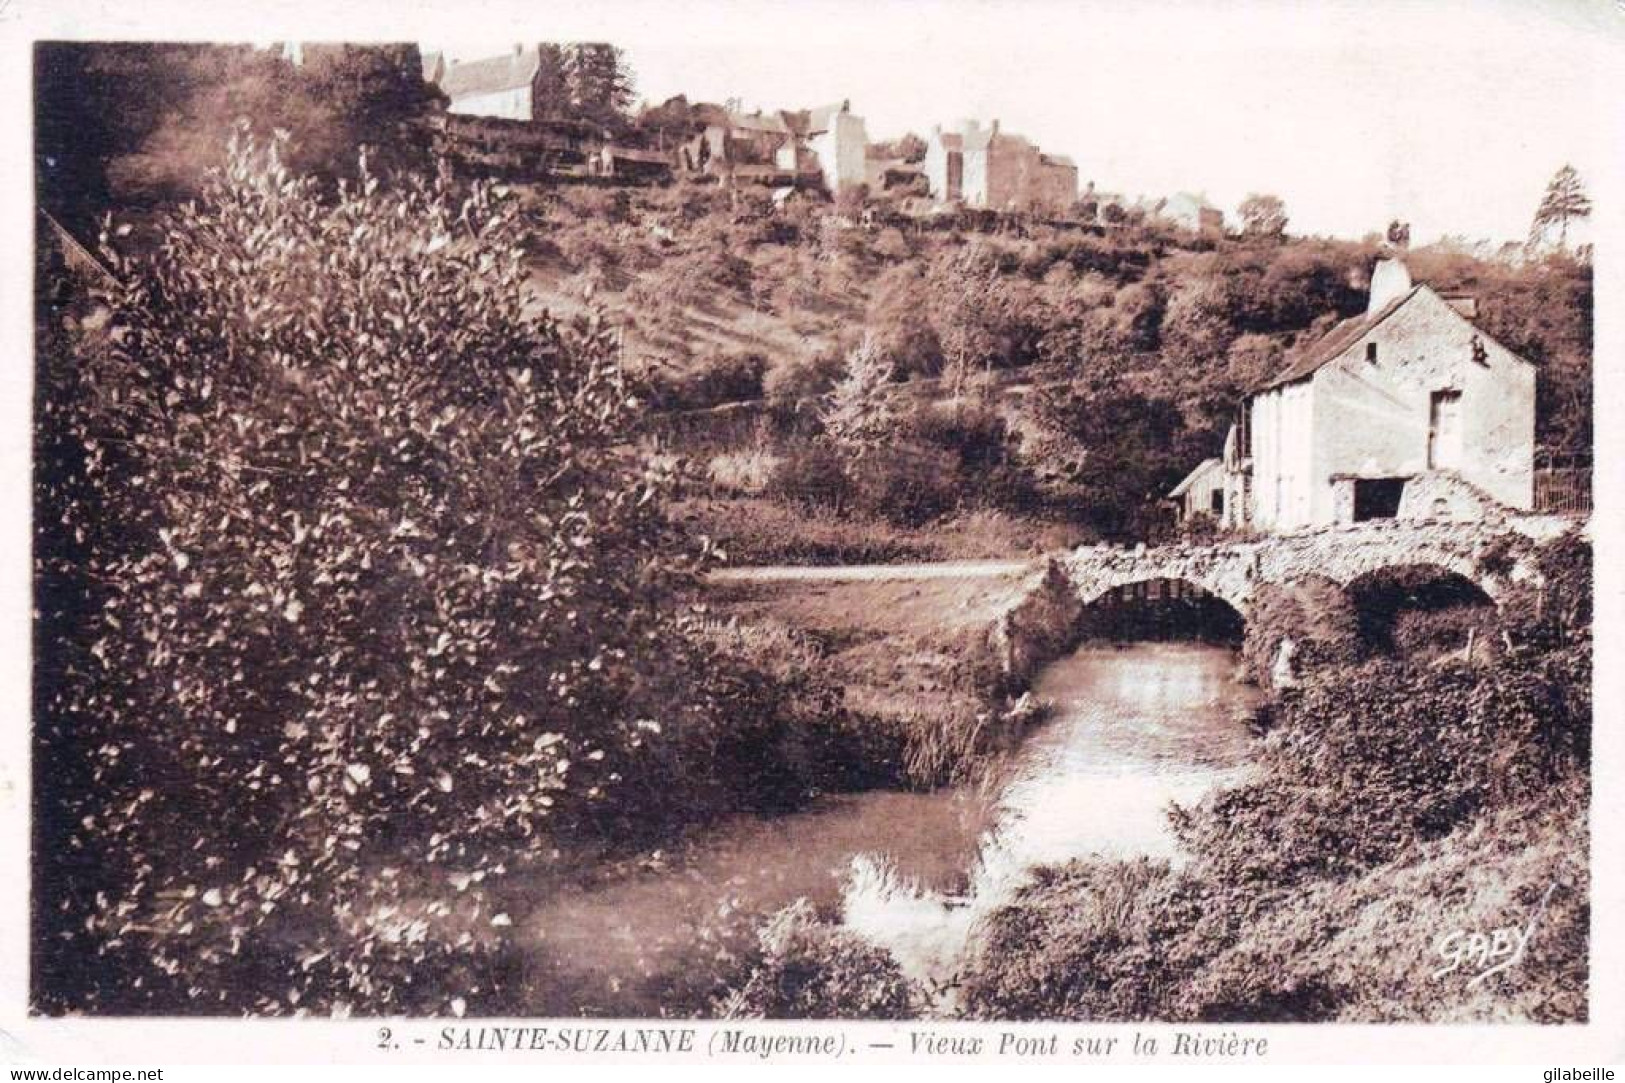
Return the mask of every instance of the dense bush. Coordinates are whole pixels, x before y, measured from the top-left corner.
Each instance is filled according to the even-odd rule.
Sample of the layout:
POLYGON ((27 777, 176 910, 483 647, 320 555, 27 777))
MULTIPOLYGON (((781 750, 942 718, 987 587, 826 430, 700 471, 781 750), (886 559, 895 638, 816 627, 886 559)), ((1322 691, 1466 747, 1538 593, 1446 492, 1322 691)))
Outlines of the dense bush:
POLYGON ((768 367, 767 359, 758 352, 722 354, 710 362, 679 372, 659 370, 645 378, 645 392, 652 405, 660 409, 701 409, 733 402, 752 401, 762 398, 764 377, 768 367))
POLYGON ((779 715, 794 704, 777 682, 694 638, 666 599, 695 563, 662 520, 670 478, 627 452, 638 413, 609 331, 593 319, 567 326, 525 314, 525 265, 513 204, 485 184, 457 193, 446 179, 383 185, 362 166, 359 181, 329 193, 284 169, 279 152, 240 135, 204 198, 173 213, 153 256, 114 262, 105 325, 66 345, 49 319, 43 339, 37 485, 37 1006, 48 1011, 438 1011, 454 991, 489 1007, 507 978, 505 914, 493 914, 486 888, 516 864, 654 831, 793 788, 793 777, 768 786, 742 765, 774 772, 779 715))
POLYGON ((1179 1018, 1168 1011, 1166 996, 1186 962, 1170 950, 1203 921, 1202 894, 1171 875, 1166 864, 1141 861, 1130 863, 1077 863, 1058 869, 1040 869, 1015 903, 986 917, 973 936, 973 949, 960 982, 963 1013, 976 1019, 1039 1019, 1106 1020, 1179 1018))
POLYGON ((1287 584, 1263 584, 1257 590, 1247 618, 1242 656, 1250 677, 1262 686, 1269 688, 1282 641, 1290 638, 1294 645, 1293 666, 1298 675, 1311 674, 1325 666, 1353 663, 1361 654, 1359 617, 1348 595, 1340 584, 1320 576, 1312 576, 1287 584))
POLYGON ((913 1018, 920 1009, 920 994, 886 952, 841 929, 820 922, 813 908, 803 900, 780 911, 761 931, 762 958, 745 983, 722 1006, 722 1013, 731 1018, 776 1018, 890 1020, 913 1018))
POLYGON ((850 505, 852 484, 847 472, 847 456, 822 441, 799 441, 787 447, 772 473, 767 488, 767 495, 792 503, 840 511, 850 505))
POLYGON ((763 393, 776 404, 787 405, 824 395, 834 387, 844 368, 844 352, 839 350, 827 350, 808 354, 797 354, 785 359, 768 370, 763 380, 763 393))
POLYGON ((900 525, 917 526, 936 518, 957 506, 961 496, 955 458, 951 453, 919 444, 909 443, 874 448, 847 466, 851 481, 853 506, 862 513, 880 517, 900 525))
POLYGON ((1281 708, 1279 726, 1265 747, 1261 779, 1221 792, 1202 815, 1182 818, 1179 831, 1190 850, 1205 855, 1218 876, 1236 882, 1287 885, 1307 877, 1345 875, 1390 859, 1417 842, 1444 835, 1486 809, 1525 800, 1590 762, 1590 661, 1588 652, 1571 649, 1482 670, 1465 666, 1427 667, 1383 659, 1336 671, 1336 679, 1313 682, 1281 708))
POLYGON ((975 950, 960 981, 962 1012, 976 1019, 1204 1022, 1395 1022, 1582 1021, 1587 1017, 1589 878, 1586 868, 1586 808, 1584 787, 1573 787, 1500 809, 1434 842, 1419 844, 1395 861, 1344 878, 1311 881, 1287 891, 1223 880, 1194 863, 1178 869, 1140 863, 1079 862, 1041 872, 1010 904, 991 913, 973 935, 975 950), (1539 931, 1519 968, 1477 986, 1434 978, 1439 929, 1491 929, 1515 916, 1526 921, 1539 910, 1539 931))

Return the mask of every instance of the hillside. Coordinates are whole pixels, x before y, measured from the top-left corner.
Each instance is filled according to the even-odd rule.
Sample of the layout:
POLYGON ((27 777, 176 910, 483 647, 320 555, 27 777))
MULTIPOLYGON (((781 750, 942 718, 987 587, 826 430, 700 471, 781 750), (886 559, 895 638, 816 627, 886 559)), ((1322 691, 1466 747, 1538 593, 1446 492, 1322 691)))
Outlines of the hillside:
MULTIPOLYGON (((1194 463, 1217 452, 1243 393, 1280 370, 1289 351, 1364 307, 1370 267, 1381 248, 1374 236, 1360 241, 1274 236, 1200 236, 1135 216, 1113 226, 985 212, 909 217, 886 198, 779 192, 682 180, 664 187, 532 186, 521 188, 531 233, 531 282, 539 304, 564 315, 601 310, 621 334, 627 362, 643 381, 648 429, 661 446, 690 460, 690 520, 743 560, 998 556, 953 525, 978 514, 984 528, 1013 515, 1026 527, 993 531, 999 544, 1025 550, 1044 532, 1139 538, 1166 528, 1156 503, 1194 463), (853 351, 867 341, 881 376, 872 391, 886 400, 885 479, 869 477, 825 431, 824 416, 853 351), (847 544, 829 541, 830 522, 849 526, 847 544)), ((1478 259, 1461 247, 1440 245, 1404 252, 1416 280, 1476 299, 1479 326, 1539 366, 1538 441, 1549 449, 1584 454, 1590 448, 1590 265, 1560 255, 1519 265, 1478 259)))

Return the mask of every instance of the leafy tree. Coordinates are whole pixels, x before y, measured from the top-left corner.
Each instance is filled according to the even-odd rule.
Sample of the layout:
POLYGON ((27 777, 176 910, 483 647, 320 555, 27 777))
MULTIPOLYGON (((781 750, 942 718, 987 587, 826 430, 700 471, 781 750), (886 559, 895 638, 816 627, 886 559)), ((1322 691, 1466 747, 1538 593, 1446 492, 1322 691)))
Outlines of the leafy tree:
POLYGON ((1144 537, 1153 532, 1160 520, 1158 503, 1194 463, 1218 450, 1213 432, 1189 428, 1178 404, 1168 398, 1143 394, 1117 378, 1106 376, 1043 390, 1038 394, 1038 420, 1046 428, 1066 435, 1082 449, 1083 457, 1073 481, 1083 517, 1105 536, 1115 538, 1144 537))
POLYGON ((924 161, 928 148, 926 141, 912 131, 895 140, 878 142, 870 145, 868 157, 878 160, 899 159, 908 163, 918 163, 924 161))
POLYGON ((543 42, 538 47, 538 71, 533 93, 536 113, 539 118, 557 119, 575 116, 575 105, 570 78, 570 63, 565 47, 553 42, 543 42))
POLYGON ((281 128, 292 134, 290 168, 332 174, 353 173, 356 146, 372 145, 375 165, 398 167, 425 163, 424 140, 408 128, 438 101, 438 92, 423 82, 419 49, 409 44, 306 46, 298 67, 276 50, 236 46, 147 43, 51 43, 42 45, 35 60, 39 124, 37 143, 41 203, 82 227, 116 201, 123 204, 192 197, 200 192, 207 170, 224 164, 223 149, 234 123, 248 117, 262 138, 281 128))
POLYGON ((941 371, 943 364, 943 348, 931 319, 932 289, 916 263, 887 269, 876 281, 869 306, 866 323, 878 346, 904 376, 933 376, 941 371))
POLYGON ((1182 366, 1195 369, 1211 367, 1214 361, 1224 355, 1235 335, 1230 293, 1226 279, 1222 276, 1202 277, 1191 276, 1169 298, 1160 326, 1160 340, 1164 348, 1176 352, 1182 366))
POLYGON ((1233 386, 1244 392, 1260 385, 1280 371, 1284 356, 1284 350, 1279 341, 1267 335, 1255 334, 1243 334, 1230 345, 1226 358, 1226 377, 1233 386))
POLYGON ((678 817, 694 796, 676 781, 726 752, 718 701, 688 682, 690 646, 662 599, 690 564, 661 518, 670 479, 625 452, 638 411, 607 327, 527 315, 518 207, 485 183, 458 193, 446 178, 383 187, 366 164, 332 195, 282 164, 281 143, 258 146, 243 126, 204 197, 173 212, 152 255, 114 261, 107 328, 72 344, 46 333, 37 457, 38 735, 41 917, 38 997, 47 1010, 330 1011, 445 1010, 444 996, 488 997, 501 976, 480 961, 503 942, 491 881, 575 838, 595 838, 620 816, 678 817), (479 933, 461 944, 436 930, 449 919, 479 933))
POLYGON ((1288 221, 1285 204, 1278 196, 1254 193, 1245 198, 1238 207, 1238 212, 1243 224, 1244 233, 1255 237, 1278 238, 1283 237, 1288 221))
POLYGON ((1592 204, 1578 173, 1571 165, 1565 164, 1553 176, 1534 215, 1531 228, 1531 241, 1535 242, 1546 236, 1549 230, 1555 225, 1559 234, 1558 247, 1566 250, 1567 232, 1571 221, 1590 217, 1592 204))

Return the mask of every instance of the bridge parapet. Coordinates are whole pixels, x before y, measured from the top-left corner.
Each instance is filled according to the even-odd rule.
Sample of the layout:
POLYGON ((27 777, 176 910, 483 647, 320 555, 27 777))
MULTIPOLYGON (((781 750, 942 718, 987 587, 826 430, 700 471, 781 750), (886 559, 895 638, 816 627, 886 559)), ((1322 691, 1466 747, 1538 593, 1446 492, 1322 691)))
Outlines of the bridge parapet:
POLYGON ((1504 576, 1487 572, 1479 561, 1486 545, 1498 538, 1517 534, 1537 541, 1553 538, 1573 524, 1556 516, 1520 516, 1491 521, 1463 522, 1384 521, 1208 545, 1188 543, 1146 547, 1083 546, 1056 559, 1082 602, 1087 604, 1118 587, 1154 579, 1184 580, 1222 599, 1245 616, 1259 586, 1321 576, 1346 586, 1361 576, 1391 568, 1413 565, 1434 565, 1473 581, 1494 600, 1513 582, 1533 574, 1532 568, 1517 564, 1504 576))

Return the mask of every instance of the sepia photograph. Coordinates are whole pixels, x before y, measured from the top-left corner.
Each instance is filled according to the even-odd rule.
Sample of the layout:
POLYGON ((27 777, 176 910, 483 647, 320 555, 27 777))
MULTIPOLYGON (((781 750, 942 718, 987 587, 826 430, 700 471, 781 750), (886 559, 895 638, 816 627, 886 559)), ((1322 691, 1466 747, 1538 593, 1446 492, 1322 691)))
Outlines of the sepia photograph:
MULTIPOLYGON (((26 759, 12 764, 27 910, 13 973, 29 1019, 432 1021, 420 1031, 359 1027, 360 1045, 476 1053, 565 1039, 572 1053, 679 1050, 682 1032, 542 1031, 481 1021, 706 1021, 745 1053, 765 1023, 891 1023, 867 1049, 1041 1059, 1097 1053, 1092 1031, 986 1030, 986 1024, 1173 1024, 1157 1054, 1250 1057, 1279 1024, 1475 1024, 1580 1038, 1620 1006, 1600 999, 1592 839, 1619 803, 1593 804, 1593 494, 1609 491, 1598 439, 1594 284, 1622 133, 1601 103, 1625 16, 1613 2, 1374 4, 739 4, 605 7, 603 24, 492 5, 340 37, 323 24, 36 32, 16 52, 28 68, 32 279, 5 283, 33 302, 15 472, 27 492, 26 642, 26 759)), ((824 1031, 794 1030, 771 1053, 818 1054, 824 1031)))

